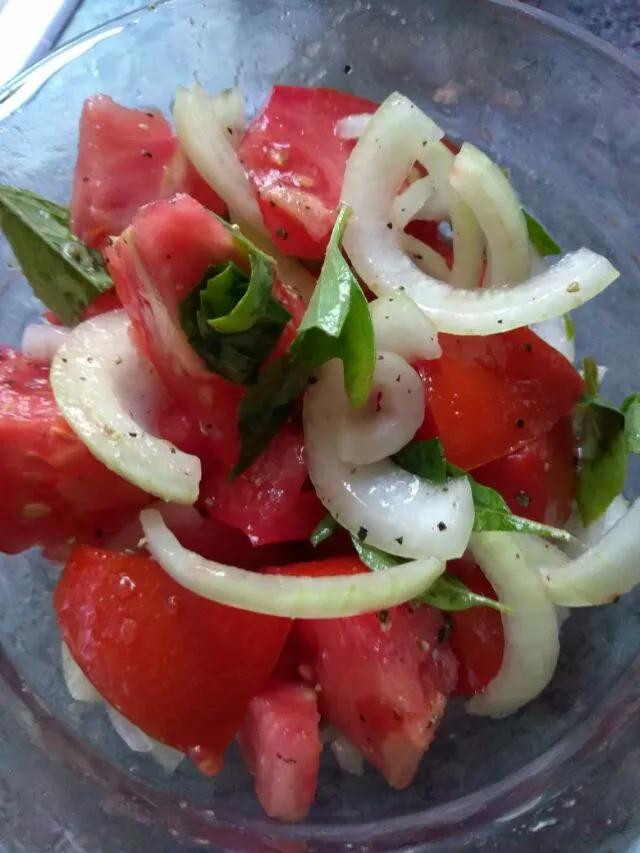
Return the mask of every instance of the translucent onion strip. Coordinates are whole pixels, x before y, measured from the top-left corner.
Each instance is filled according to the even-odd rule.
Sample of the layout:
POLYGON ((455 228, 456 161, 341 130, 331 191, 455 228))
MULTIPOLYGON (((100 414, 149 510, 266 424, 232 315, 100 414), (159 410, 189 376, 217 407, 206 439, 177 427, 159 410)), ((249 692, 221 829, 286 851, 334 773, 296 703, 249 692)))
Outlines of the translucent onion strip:
POLYGON ((40 363, 49 363, 57 351, 68 336, 70 329, 66 327, 45 325, 46 324, 33 324, 26 327, 23 334, 22 343, 22 352, 29 361, 40 363))
POLYGON ((174 771, 185 757, 183 753, 152 738, 132 723, 113 707, 105 703, 107 714, 115 731, 131 750, 138 753, 148 754, 158 762, 168 772, 174 771))
POLYGON ((520 543, 520 534, 494 532, 473 534, 470 546, 472 554, 497 593, 499 601, 511 610, 502 614, 505 642, 503 661, 499 671, 483 693, 473 697, 466 705, 467 710, 473 714, 497 717, 511 714, 536 697, 548 684, 554 674, 559 652, 559 629, 557 613, 537 570, 527 559, 520 543))
POLYGON ((599 605, 610 603, 629 591, 640 582, 640 558, 638 552, 638 531, 640 527, 640 498, 631 507, 603 536, 582 554, 560 567, 539 563, 541 575, 551 597, 556 604, 569 607, 577 607, 599 605))
POLYGON ((336 135, 346 140, 359 139, 371 117, 371 113, 363 113, 346 116, 338 120, 336 124, 336 135))
POLYGON ((433 177, 429 175, 412 183, 396 197, 393 204, 392 211, 392 220, 394 224, 399 230, 403 230, 410 221, 414 219, 416 215, 423 207, 430 196, 435 190, 435 183, 433 177))
POLYGON ((291 618, 333 618, 350 616, 391 607, 412 599, 431 586, 444 570, 444 564, 437 559, 428 558, 403 564, 382 573, 366 573, 348 576, 322 577, 295 577, 258 574, 209 560, 184 548, 170 531, 156 510, 144 510, 140 517, 150 553, 176 582, 197 594, 225 605, 260 613, 291 618))
POLYGON ((369 304, 374 329, 377 350, 393 352, 407 360, 440 358, 442 352, 434 325, 410 298, 401 293, 395 295, 377 299, 369 304))
POLYGON ((224 89, 212 98, 212 109, 226 133, 233 148, 237 150, 239 146, 247 126, 244 93, 239 87, 224 89))
POLYGON ((342 419, 338 430, 337 443, 338 455, 341 461, 360 466, 380 461, 399 451, 412 439, 424 419, 424 392, 422 383, 416 371, 399 355, 389 352, 380 352, 376 362, 370 399, 366 406, 358 410, 349 407, 342 419))
POLYGON ((398 242, 412 261, 421 271, 442 281, 449 282, 451 278, 451 272, 443 256, 431 247, 409 234, 401 231, 396 231, 398 242))
POLYGON ((260 232, 265 231, 259 208, 243 166, 239 162, 228 132, 219 119, 215 100, 198 83, 190 90, 179 88, 174 101, 173 114, 179 141, 191 162, 203 178, 225 202, 233 219, 245 221, 260 232))
POLYGON ((343 462, 338 455, 337 442, 339 427, 349 406, 344 390, 341 361, 332 361, 317 372, 317 382, 308 389, 304 399, 303 420, 309 474, 320 500, 342 526, 369 544, 395 555, 408 558, 431 556, 444 560, 461 556, 467 545, 473 524, 474 510, 470 487, 466 478, 458 478, 444 485, 435 484, 408 473, 389 460, 361 466, 343 462))
POLYGON ((390 295, 401 287, 424 310, 440 331, 456 334, 483 335, 505 331, 563 314, 581 305, 602 291, 618 277, 618 273, 606 259, 586 249, 581 249, 565 257, 547 270, 519 285, 496 288, 467 290, 457 289, 421 272, 401 248, 387 224, 398 189, 416 161, 425 159, 423 153, 431 142, 440 138, 441 132, 415 105, 397 93, 389 97, 371 119, 348 161, 343 187, 342 200, 351 207, 353 212, 345 233, 344 246, 357 272, 377 295, 390 295))
POLYGON ((158 389, 157 378, 153 369, 132 344, 129 334, 129 321, 124 311, 114 311, 83 322, 71 332, 54 357, 50 374, 52 390, 62 415, 92 454, 120 476, 152 495, 174 503, 192 504, 197 500, 201 471, 199 458, 180 451, 171 444, 150 434, 138 419, 141 409, 153 408, 153 401, 158 389))
POLYGON ((597 543, 627 512, 629 508, 629 501, 621 494, 616 496, 601 516, 589 526, 583 527, 577 510, 567 526, 570 532, 575 535, 578 541, 574 546, 571 542, 564 550, 572 557, 580 556, 585 549, 597 543))
POLYGON ((63 676, 68 692, 75 701, 95 704, 101 700, 101 696, 99 693, 82 671, 71 655, 68 647, 64 641, 61 644, 61 664, 63 676))
POLYGON ((485 235, 487 243, 487 272, 485 278, 486 284, 493 287, 509 284, 517 284, 530 277, 531 271, 527 226, 519 201, 508 179, 496 163, 474 146, 465 142, 455 159, 450 175, 450 182, 452 186, 470 207, 485 235))

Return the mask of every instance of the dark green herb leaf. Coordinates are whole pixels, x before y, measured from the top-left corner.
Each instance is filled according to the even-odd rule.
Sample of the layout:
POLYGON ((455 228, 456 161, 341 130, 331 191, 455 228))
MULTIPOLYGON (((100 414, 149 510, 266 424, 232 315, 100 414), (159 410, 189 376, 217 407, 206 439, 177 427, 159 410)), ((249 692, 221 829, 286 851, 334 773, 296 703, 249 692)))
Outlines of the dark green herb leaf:
POLYGON ((538 254, 543 257, 561 254, 561 248, 548 233, 544 227, 525 210, 523 209, 526 222, 529 239, 533 247, 538 254))
POLYGON ((477 483, 471 475, 446 461, 441 443, 438 439, 416 442, 412 442, 394 456, 394 461, 403 468, 413 474, 436 483, 444 483, 448 477, 466 476, 470 483, 475 509, 474 532, 491 531, 511 531, 535 533, 549 537, 566 540, 572 538, 566 531, 537 523, 513 514, 502 497, 497 491, 477 483))
POLYGON ((575 340, 575 326, 570 313, 568 311, 564 316, 565 333, 569 341, 572 342, 575 340))
POLYGON ((339 526, 338 522, 328 513, 315 528, 310 537, 310 541, 313 547, 316 547, 331 536, 339 526))
MULTIPOLYGON (((452 611, 464 610, 477 606, 487 606, 502 611, 507 610, 499 602, 472 592, 460 579, 445 573, 433 583, 430 589, 416 600, 441 610, 452 611)), ((407 561, 365 544, 356 537, 352 535, 352 541, 360 559, 371 571, 384 571, 407 561)))
POLYGON ((180 319, 182 327, 192 347, 202 358, 210 370, 235 383, 246 384, 255 380, 260 367, 273 350, 290 318, 290 314, 272 295, 274 280, 274 265, 271 259, 238 234, 234 234, 239 249, 249 257, 251 272, 249 277, 232 262, 213 266, 206 272, 201 282, 180 304, 180 319))
POLYGON ((636 454, 640 453, 640 394, 636 393, 626 397, 621 407, 621 410, 625 417, 625 424, 624 428, 626 445, 628 452, 636 454))
POLYGON ((112 287, 112 281, 105 269, 101 254, 74 238, 68 227, 68 210, 29 191, 6 185, 0 185, 0 226, 25 276, 37 297, 66 324, 70 325, 79 321, 87 308, 95 298, 112 287))
POLYGON ((256 384, 249 389, 241 404, 239 423, 241 442, 240 459, 234 473, 240 473, 258 457, 290 415, 296 399, 306 388, 316 369, 333 358, 341 359, 344 367, 345 389, 352 404, 359 408, 366 403, 370 392, 375 364, 375 346, 372 322, 365 296, 341 252, 340 245, 351 210, 342 205, 337 218, 317 284, 295 340, 283 356, 271 362, 261 373, 256 384))

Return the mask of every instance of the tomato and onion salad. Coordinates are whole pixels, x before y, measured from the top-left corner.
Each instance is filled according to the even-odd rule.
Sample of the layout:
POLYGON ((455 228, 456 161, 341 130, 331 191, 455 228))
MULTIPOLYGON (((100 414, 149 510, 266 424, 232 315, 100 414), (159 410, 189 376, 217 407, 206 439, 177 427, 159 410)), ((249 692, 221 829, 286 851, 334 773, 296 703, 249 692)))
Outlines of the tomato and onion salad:
POLYGON ((12 554, 36 545, 64 565, 54 596, 69 690, 84 701, 103 701, 119 734, 170 768, 186 755, 207 775, 220 772, 226 747, 237 736, 266 813, 289 822, 303 819, 315 797, 325 723, 337 733, 331 749, 344 767, 361 773, 364 758, 396 789, 410 785, 452 695, 465 696, 470 713, 502 716, 533 700, 552 677, 559 651, 557 605, 582 606, 610 602, 640 580, 634 557, 635 504, 628 512, 622 498, 627 453, 640 451, 640 399, 631 394, 618 409, 601 398, 597 365, 587 358, 582 374, 572 365, 574 326, 568 314, 618 277, 610 262, 585 248, 566 254, 522 207, 506 174, 476 147, 453 144, 417 106, 396 92, 381 104, 330 89, 277 86, 248 125, 241 91, 232 88, 212 98, 198 86, 178 92, 174 105, 175 128, 157 109, 129 109, 100 94, 84 102, 70 210, 15 187, 0 187, 0 224, 51 325, 27 328, 23 350, 0 347, 0 469, 3 485, 0 550, 12 554))

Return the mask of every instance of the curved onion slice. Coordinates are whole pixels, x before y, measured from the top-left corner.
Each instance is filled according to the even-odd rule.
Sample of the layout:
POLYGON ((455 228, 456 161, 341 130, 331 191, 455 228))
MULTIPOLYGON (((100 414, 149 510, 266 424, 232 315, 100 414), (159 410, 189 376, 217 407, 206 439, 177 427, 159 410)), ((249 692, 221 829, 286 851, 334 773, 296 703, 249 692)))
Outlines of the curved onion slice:
POLYGON ((407 360, 440 358, 442 352, 437 336, 437 331, 426 316, 410 298, 401 293, 392 296, 376 299, 369 304, 375 335, 376 346, 378 350, 393 352, 407 360))
POLYGON ((493 287, 508 284, 517 284, 531 276, 528 233, 525 219, 518 199, 508 179, 498 166, 484 153, 466 141, 455 159, 450 175, 450 183, 472 210, 485 235, 487 243, 487 266, 486 283, 493 287))
POLYGON ((582 554, 559 567, 540 562, 539 569, 543 580, 553 601, 560 606, 577 607, 600 605, 613 602, 640 582, 640 558, 638 554, 638 530, 640 526, 640 499, 637 499, 626 513, 595 543, 582 554))
POLYGON ((223 90, 213 97, 211 101, 211 108, 226 133, 231 144, 234 149, 238 148, 247 127, 244 93, 239 87, 231 87, 223 90))
POLYGON ((445 559, 461 556, 467 545, 473 524, 474 510, 471 492, 467 478, 458 478, 443 485, 432 483, 406 472, 389 460, 357 467, 341 461, 337 451, 337 431, 349 405, 344 389, 341 361, 331 361, 317 373, 318 381, 307 390, 304 401, 303 422, 309 474, 320 500, 340 524, 369 544, 395 555, 408 558, 430 556, 445 559))
POLYGON ((350 742, 343 735, 338 735, 330 742, 330 749, 341 769, 350 774, 358 776, 362 776, 364 772, 364 759, 362 753, 350 742))
POLYGON ((549 320, 534 324, 531 329, 549 345, 566 357, 569 361, 573 363, 575 359, 575 346, 574 341, 568 338, 566 324, 564 317, 556 317, 549 320))
POLYGON ((53 359, 50 376, 52 389, 62 415, 93 455, 122 477, 150 494, 174 503, 192 504, 197 499, 201 472, 200 459, 178 450, 168 442, 149 434, 135 417, 134 408, 151 407, 149 397, 157 394, 157 379, 151 367, 140 355, 131 342, 129 335, 129 322, 124 311, 114 311, 83 322, 72 331, 53 359))
POLYGON ((63 676, 68 692, 75 701, 95 704, 100 701, 102 697, 82 671, 72 656, 66 643, 63 641, 61 644, 61 664, 63 676))
POLYGON ((429 588, 444 570, 444 563, 434 558, 422 559, 400 565, 384 572, 319 578, 263 575, 208 560, 184 548, 170 531, 156 510, 144 510, 140 516, 150 553, 176 582, 197 594, 222 604, 259 613, 292 618, 333 618, 350 616, 391 607, 412 599, 429 588))
POLYGON ((519 534, 493 533, 474 534, 471 538, 470 548, 475 559, 496 591, 499 601, 511 610, 502 614, 505 642, 503 661, 499 671, 483 693, 473 697, 465 706, 470 713, 498 717, 512 713, 537 696, 548 684, 555 670, 559 652, 559 628, 556 610, 535 567, 529 563, 520 545, 519 534))
POLYGON ((134 752, 150 754, 168 773, 174 771, 185 757, 183 753, 156 740, 147 735, 143 730, 133 724, 116 709, 112 706, 105 702, 105 707, 110 721, 115 731, 128 747, 134 752))
POLYGON ((424 392, 421 380, 416 371, 400 356, 391 352, 379 353, 375 365, 372 389, 368 404, 362 409, 348 408, 343 416, 338 429, 337 442, 338 455, 341 460, 356 465, 364 465, 380 461, 401 450, 413 437, 424 419, 424 392))
POLYGON ((245 172, 237 157, 229 135, 219 118, 214 99, 198 83, 190 90, 179 88, 174 101, 173 114, 179 141, 191 162, 204 179, 227 205, 232 219, 244 221, 261 232, 265 231, 258 205, 245 172))
POLYGON ((451 272, 444 259, 438 252, 429 246, 406 232, 396 230, 397 238, 399 243, 415 265, 423 272, 442 281, 449 282, 451 278, 451 272))
POLYGON ((27 325, 24 331, 22 341, 23 354, 31 362, 46 363, 50 362, 57 351, 68 336, 70 329, 66 327, 37 324, 27 325))
POLYGON ((421 272, 399 246, 391 229, 387 227, 391 209, 398 188, 417 160, 424 161, 429 142, 440 138, 441 132, 416 106, 397 93, 387 99, 371 119, 348 161, 343 186, 342 201, 353 209, 344 237, 345 249, 356 271, 377 295, 389 295, 401 287, 434 322, 439 331, 467 335, 484 335, 505 331, 557 316, 578 307, 603 290, 618 277, 618 273, 606 259, 586 249, 581 249, 567 256, 545 271, 521 284, 496 288, 467 290, 457 289, 421 272))
POLYGON ((399 230, 403 230, 409 222, 415 218, 417 213, 421 210, 435 189, 435 181, 430 174, 412 183, 394 199, 392 210, 392 222, 399 230))
POLYGON ((601 516, 589 526, 584 527, 577 512, 570 520, 567 526, 570 532, 575 535, 578 541, 576 545, 569 543, 563 548, 570 557, 577 557, 584 553, 585 549, 597 543, 627 512, 629 508, 629 501, 621 494, 616 496, 601 516))
POLYGON ((345 116, 336 122, 336 135, 347 140, 359 139, 371 117, 371 113, 363 113, 345 116))
MULTIPOLYGON (((430 200, 435 210, 445 204, 447 211, 446 217, 451 221, 453 245, 453 265, 450 273, 444 281, 449 281, 458 288, 471 288, 479 286, 484 259, 485 239, 474 212, 453 186, 450 177, 455 161, 453 153, 441 141, 424 146, 419 158, 436 184, 436 193, 425 203, 428 212, 430 200)), ((424 269, 429 275, 433 274, 430 270, 424 269)))

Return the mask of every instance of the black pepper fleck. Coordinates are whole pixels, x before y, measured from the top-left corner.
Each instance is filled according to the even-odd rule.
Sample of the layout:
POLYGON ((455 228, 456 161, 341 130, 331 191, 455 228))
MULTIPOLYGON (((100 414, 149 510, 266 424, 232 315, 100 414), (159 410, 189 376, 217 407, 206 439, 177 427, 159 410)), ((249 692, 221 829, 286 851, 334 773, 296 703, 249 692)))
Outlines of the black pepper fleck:
POLYGON ((387 228, 391 230, 393 227, 393 226, 392 222, 387 222, 387 228))
POLYGON ((389 619, 389 615, 388 610, 384 609, 385 610, 380 610, 378 615, 380 623, 384 625, 387 624, 387 623, 389 619))
POLYGON ((345 64, 343 69, 343 73, 346 75, 350 74, 352 71, 352 65, 350 64, 345 64))
POLYGON ((365 541, 367 537, 368 533, 367 527, 361 526, 358 531, 357 536, 360 541, 365 541))
POLYGON ((402 545, 403 543, 403 536, 399 536, 401 537, 398 537, 394 540, 399 544, 397 545, 402 545))
POLYGON ((523 418, 518 418, 515 422, 515 424, 516 428, 521 429, 525 426, 525 422, 523 418))
POLYGON ((527 507, 531 504, 531 497, 523 491, 518 491, 516 494, 516 500, 520 506, 527 507))
POLYGON ((284 240, 288 239, 288 232, 285 228, 281 227, 278 227, 275 232, 276 236, 284 240))
POLYGON ((151 151, 143 151, 142 154, 143 157, 149 159, 150 159, 154 156, 153 155, 151 151))
POLYGON ((526 352, 531 353, 533 349, 532 344, 530 343, 524 343, 523 346, 523 348, 526 352))
POLYGON ((446 530, 447 529, 447 525, 443 521, 439 521, 437 527, 438 525, 438 530, 442 532, 446 530))

